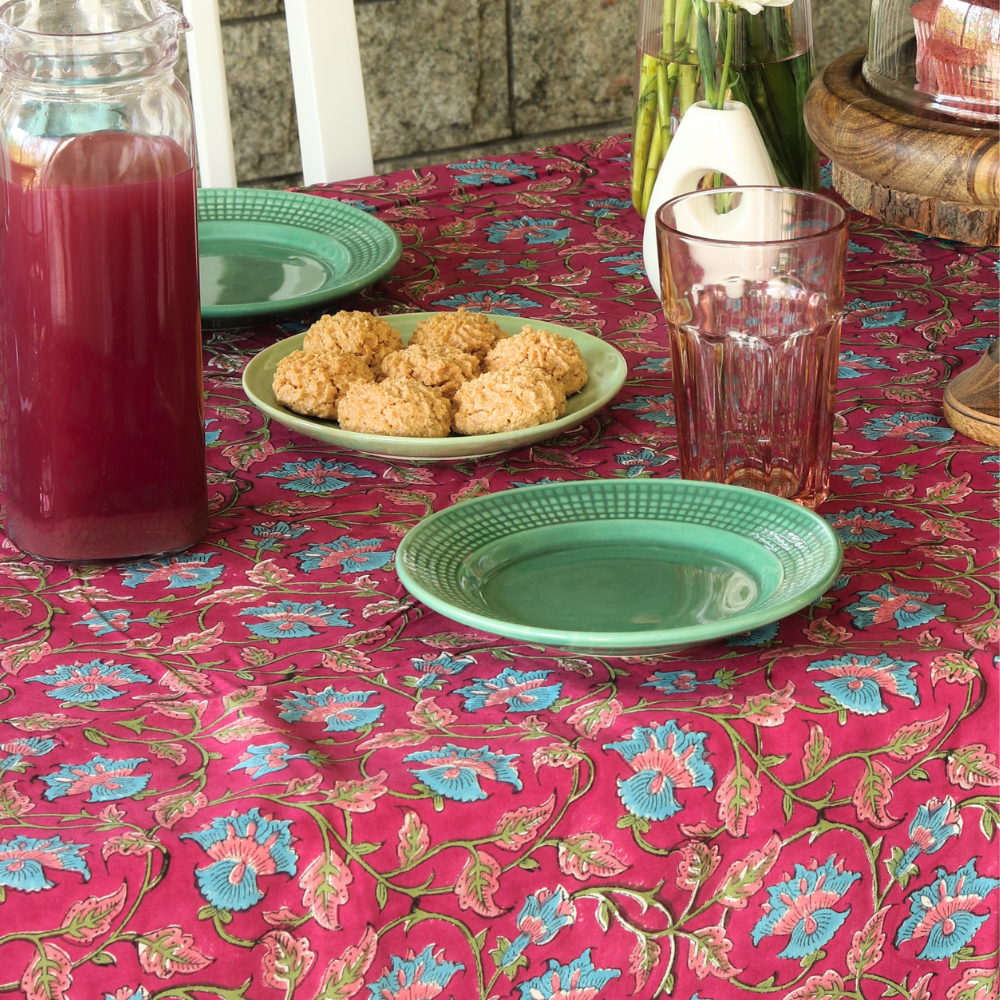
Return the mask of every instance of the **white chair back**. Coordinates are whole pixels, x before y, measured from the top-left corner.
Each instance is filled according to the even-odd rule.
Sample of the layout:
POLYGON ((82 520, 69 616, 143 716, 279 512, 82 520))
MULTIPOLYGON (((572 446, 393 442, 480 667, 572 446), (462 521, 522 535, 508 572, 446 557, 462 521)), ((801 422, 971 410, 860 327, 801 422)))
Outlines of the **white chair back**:
MULTIPOLYGON (((304 181, 306 185, 365 176, 374 172, 353 0, 286 0, 285 9, 304 181)), ((203 187, 236 187, 236 176, 218 7, 218 0, 183 0, 183 11, 193 27, 186 35, 200 177, 203 187)))

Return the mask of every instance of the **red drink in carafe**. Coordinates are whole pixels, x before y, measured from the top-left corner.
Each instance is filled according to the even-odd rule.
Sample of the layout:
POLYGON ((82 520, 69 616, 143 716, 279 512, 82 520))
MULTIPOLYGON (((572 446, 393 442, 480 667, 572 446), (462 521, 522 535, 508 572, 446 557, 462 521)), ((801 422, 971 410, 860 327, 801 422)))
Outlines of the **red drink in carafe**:
POLYGON ((181 550, 200 540, 207 528, 207 513, 194 168, 183 150, 170 139, 107 131, 53 140, 58 146, 39 167, 13 163, 11 179, 2 181, 2 219, 0 223, 0 360, 3 378, 2 457, 5 526, 9 537, 22 551, 51 560, 83 561, 126 558, 181 550))

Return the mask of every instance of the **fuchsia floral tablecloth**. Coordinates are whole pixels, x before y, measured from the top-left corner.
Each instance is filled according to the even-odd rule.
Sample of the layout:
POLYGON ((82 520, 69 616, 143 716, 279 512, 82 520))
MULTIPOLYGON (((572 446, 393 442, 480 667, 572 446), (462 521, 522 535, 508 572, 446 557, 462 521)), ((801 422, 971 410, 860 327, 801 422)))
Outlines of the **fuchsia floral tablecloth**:
POLYGON ((832 495, 821 509, 845 544, 844 571, 826 597, 782 622, 684 653, 606 659, 537 648, 469 631, 413 602, 392 567, 398 540, 426 514, 485 492, 581 478, 678 475, 665 325, 642 271, 639 221, 628 203, 627 142, 609 140, 413 171, 316 190, 376 214, 399 230, 405 254, 391 276, 341 306, 391 312, 460 307, 563 322, 614 342, 630 364, 626 389, 602 412, 562 438, 506 455, 454 465, 404 465, 329 448, 268 423, 242 396, 240 371, 254 352, 306 323, 205 333, 206 427, 213 515, 208 539, 185 555, 115 566, 50 566, 0 548, 0 996, 112 1000, 335 1000, 698 998, 997 1000, 998 946, 997 454, 955 433, 942 419, 942 386, 956 369, 974 362, 997 330, 997 255, 853 219, 832 495))

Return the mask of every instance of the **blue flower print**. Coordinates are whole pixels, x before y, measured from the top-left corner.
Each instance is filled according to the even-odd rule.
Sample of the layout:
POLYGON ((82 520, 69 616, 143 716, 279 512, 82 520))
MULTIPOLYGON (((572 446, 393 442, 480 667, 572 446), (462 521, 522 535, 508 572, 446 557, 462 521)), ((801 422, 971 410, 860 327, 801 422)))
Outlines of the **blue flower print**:
POLYGON ((570 228, 563 229, 558 226, 565 224, 565 220, 555 219, 533 219, 523 215, 520 219, 496 222, 486 228, 488 242, 496 244, 515 239, 524 239, 527 244, 534 245, 563 242, 571 236, 570 228))
POLYGON ((261 619, 261 624, 243 624, 255 635, 271 639, 298 638, 317 635, 316 627, 350 627, 350 622, 344 617, 346 610, 325 605, 319 601, 307 604, 283 600, 275 604, 244 609, 240 614, 261 619))
POLYGON ((905 411, 898 411, 888 416, 875 418, 865 423, 861 430, 862 436, 869 440, 878 440, 885 437, 894 438, 901 438, 908 441, 929 442, 940 443, 951 439, 955 432, 952 428, 936 426, 941 418, 933 414, 910 413, 905 411))
POLYGON ((443 746, 412 753, 403 758, 403 762, 419 762, 428 765, 422 768, 411 768, 411 773, 420 778, 434 794, 460 802, 471 802, 488 798, 478 782, 483 778, 509 784, 518 792, 523 787, 514 764, 518 755, 506 755, 494 752, 485 747, 467 748, 449 743, 443 746))
MULTIPOLYGON (((848 247, 850 252, 856 254, 869 254, 873 252, 871 249, 856 243, 853 240, 849 240, 848 247)), ((829 163, 823 168, 829 170, 829 163)), ((826 187, 830 187, 829 183, 826 187)))
POLYGON ((921 852, 929 855, 935 853, 943 847, 948 840, 959 835, 963 826, 962 817, 952 796, 946 796, 943 801, 935 797, 918 807, 916 816, 912 820, 908 831, 911 844, 896 867, 898 872, 906 872, 912 863, 921 852))
POLYGON ((84 703, 105 701, 120 697, 132 683, 151 683, 151 678, 125 665, 96 659, 84 664, 77 662, 70 665, 59 665, 45 673, 25 678, 26 682, 38 682, 51 687, 46 693, 49 697, 72 703, 84 703))
POLYGON ((342 573, 361 573, 380 569, 392 560, 394 553, 391 549, 387 552, 379 551, 384 542, 381 538, 356 539, 347 535, 343 535, 329 543, 316 543, 295 555, 300 561, 302 571, 308 573, 321 569, 337 569, 342 573))
POLYGON ((446 652, 441 652, 435 656, 429 653, 419 657, 411 657, 410 661, 414 669, 421 675, 417 680, 416 687, 424 687, 436 683, 443 675, 455 675, 462 672, 465 668, 478 662, 473 656, 466 654, 456 657, 446 652))
POLYGON ((463 264, 459 265, 458 270, 466 269, 471 271, 479 276, 497 275, 506 274, 509 265, 500 259, 490 258, 470 258, 463 264))
POLYGON ((752 930, 751 938, 755 947, 767 936, 789 936, 788 944, 779 954, 780 958, 800 959, 817 951, 830 941, 852 911, 850 905, 842 910, 833 909, 854 882, 860 879, 860 874, 845 870, 832 854, 821 867, 814 860, 808 868, 796 863, 793 876, 767 889, 768 901, 762 904, 763 915, 752 930))
POLYGON ((128 631, 133 624, 139 623, 156 624, 156 619, 148 616, 136 619, 131 618, 131 611, 124 609, 104 609, 92 608, 83 615, 81 620, 73 624, 79 626, 85 626, 91 630, 95 638, 112 633, 123 633, 128 631))
POLYGON ((370 1000, 409 1000, 409 998, 436 997, 444 992, 455 973, 464 970, 462 963, 451 963, 443 959, 443 949, 432 954, 433 944, 428 944, 418 956, 408 949, 405 959, 391 955, 391 970, 383 968, 381 977, 367 986, 370 992, 370 1000))
POLYGON ((206 446, 210 446, 216 443, 221 435, 221 429, 215 429, 209 430, 207 425, 218 422, 214 417, 205 421, 206 432, 205 433, 205 440, 206 446))
POLYGON ((650 727, 636 727, 628 740, 604 744, 604 750, 616 750, 635 773, 628 779, 617 778, 619 796, 629 813, 651 820, 664 820, 682 809, 674 793, 679 788, 713 788, 714 769, 704 758, 706 733, 689 731, 679 728, 673 719, 661 725, 650 727))
POLYGON ((587 949, 568 965, 563 965, 555 958, 549 958, 549 968, 540 976, 518 984, 521 995, 520 1000, 594 1000, 603 995, 602 991, 609 981, 620 976, 621 972, 617 969, 596 968, 590 960, 591 949, 587 949))
POLYGON ((861 377, 867 373, 876 369, 889 370, 896 370, 893 366, 878 358, 862 355, 858 355, 849 350, 841 351, 839 358, 838 378, 850 379, 861 377))
POLYGON ((928 961, 941 961, 949 958, 970 942, 989 915, 971 912, 1000 884, 1000 880, 978 875, 975 858, 951 875, 943 868, 937 869, 934 881, 910 894, 911 915, 898 927, 895 943, 897 949, 902 943, 913 940, 926 942, 917 958, 928 961))
POLYGON ((600 259, 600 263, 614 263, 620 265, 609 269, 616 274, 645 279, 646 273, 643 263, 643 256, 641 251, 635 251, 626 255, 605 257, 600 259))
POLYGON ((449 164, 448 169, 456 173, 455 179, 457 183, 481 187, 487 183, 504 186, 509 185, 513 179, 525 178, 532 180, 537 176, 533 167, 529 165, 516 163, 512 160, 496 161, 479 159, 471 162, 449 164))
POLYGON ((981 353, 987 350, 991 344, 994 338, 990 337, 978 337, 965 344, 960 345, 956 345, 955 350, 966 350, 981 353))
POLYGON ((350 479, 375 478, 375 474, 369 470, 358 467, 348 462, 332 462, 318 459, 307 461, 284 463, 280 469, 260 474, 261 477, 287 480, 281 487, 301 494, 318 495, 331 493, 342 489, 350 485, 350 479))
POLYGON ((232 771, 245 770, 252 780, 256 780, 266 775, 280 771, 286 768, 289 760, 299 758, 308 758, 308 754, 289 754, 290 745, 279 742, 259 746, 249 745, 241 755, 237 764, 228 770, 232 771))
POLYGON ((364 691, 335 690, 331 685, 321 691, 291 692, 290 697, 278 700, 283 711, 278 714, 282 719, 292 722, 325 723, 325 731, 346 731, 359 730, 376 722, 384 710, 384 705, 367 706, 368 699, 378 693, 374 690, 364 691))
POLYGON ((906 309, 892 310, 892 306, 898 305, 898 300, 891 300, 887 302, 868 302, 861 298, 857 298, 845 305, 845 317, 850 323, 860 320, 862 329, 876 329, 899 326, 906 318, 906 309))
POLYGON ((812 662, 807 668, 808 672, 821 670, 831 675, 831 680, 814 681, 820 688, 842 708, 863 716, 872 716, 889 711, 882 699, 883 692, 907 698, 918 706, 920 702, 917 686, 910 672, 918 664, 914 661, 895 660, 883 653, 876 656, 846 655, 839 658, 812 662))
POLYGON ((664 694, 693 694, 699 686, 704 685, 714 686, 718 684, 718 679, 698 680, 696 674, 693 670, 680 670, 678 671, 656 671, 648 681, 644 682, 641 686, 649 686, 664 694))
POLYGON ((514 713, 533 712, 550 708, 559 697, 562 689, 562 682, 546 685, 545 680, 552 670, 542 670, 523 672, 507 667, 493 679, 478 678, 469 686, 457 689, 455 693, 464 697, 466 711, 473 711, 490 706, 503 705, 507 711, 514 713))
POLYGON ((995 313, 1000 311, 1000 297, 984 297, 970 308, 975 311, 995 313))
POLYGON ((330 200, 344 204, 370 214, 376 214, 378 210, 376 206, 363 200, 357 199, 331 198, 330 200))
POLYGON ((263 539, 257 546, 260 551, 276 550, 281 542, 295 540, 312 529, 308 526, 302 525, 292 525, 284 521, 273 522, 267 521, 254 526, 252 530, 255 537, 263 539))
POLYGON ((193 839, 212 859, 212 863, 195 871, 200 892, 211 905, 227 911, 246 911, 264 897, 264 893, 258 886, 258 878, 280 872, 289 875, 296 874, 298 857, 291 845, 290 820, 275 820, 269 815, 262 815, 255 806, 243 815, 235 812, 226 817, 217 817, 199 832, 180 834, 181 839, 193 839))
POLYGON ((519 482, 511 481, 511 486, 518 488, 523 488, 538 485, 546 485, 565 481, 564 479, 560 478, 553 479, 547 476, 533 482, 519 482))
POLYGON ((573 925, 577 916, 576 907, 565 888, 559 884, 554 891, 544 888, 527 898, 517 919, 518 934, 505 948, 497 964, 508 967, 514 963, 528 945, 540 946, 550 943, 562 928, 573 925))
POLYGON ((655 452, 648 448, 644 448, 615 455, 615 460, 626 468, 626 477, 631 478, 642 476, 644 472, 649 472, 654 468, 667 464, 670 460, 670 456, 657 456, 655 452))
POLYGON ((8 755, 0 761, 0 773, 15 770, 22 772, 26 769, 26 759, 47 755, 55 748, 56 744, 52 739, 36 737, 16 738, 0 745, 0 751, 8 755))
POLYGON ((866 484, 876 484, 882 482, 882 474, 878 465, 871 463, 862 465, 844 464, 832 474, 841 476, 848 480, 851 486, 858 486, 866 484))
POLYGON ((736 634, 726 639, 726 644, 731 647, 741 647, 758 646, 771 641, 776 637, 779 626, 778 621, 741 633, 736 634))
POLYGON ((224 567, 206 565, 214 553, 187 553, 175 556, 155 558, 150 560, 131 564, 123 567, 122 585, 133 589, 142 584, 166 581, 167 589, 191 588, 211 584, 222 574, 224 567))
POLYGON ((860 591, 855 595, 858 599, 844 610, 852 616, 853 624, 858 628, 867 628, 873 625, 895 621, 897 629, 907 629, 925 624, 939 617, 945 610, 945 604, 929 604, 930 593, 911 591, 888 584, 884 584, 875 591, 860 591))
POLYGON ((145 987, 139 985, 134 990, 130 987, 126 986, 121 987, 114 995, 106 993, 103 1000, 149 1000, 149 994, 145 987))
POLYGON ((832 190, 832 162, 826 161, 820 168, 819 176, 822 189, 832 190))
POLYGON ((674 414, 674 404, 672 394, 668 393, 660 396, 638 396, 628 402, 616 405, 612 409, 622 409, 636 411, 639 415, 639 419, 650 421, 661 426, 673 426, 676 422, 674 414))
POLYGON ((82 764, 61 764, 58 771, 42 776, 41 780, 49 786, 43 796, 50 801, 69 795, 81 795, 89 793, 89 802, 105 802, 131 798, 145 789, 152 775, 134 775, 136 768, 148 758, 133 758, 122 760, 113 760, 99 755, 82 764))
POLYGON ((444 299, 433 301, 433 305, 453 309, 465 308, 474 311, 513 316, 528 308, 540 308, 541 304, 518 294, 493 290, 485 290, 464 294, 457 294, 444 299))
POLYGON ((597 219, 614 218, 617 213, 630 207, 632 203, 627 199, 607 198, 587 200, 587 209, 582 214, 592 216, 597 219))
POLYGON ((655 374, 667 374, 671 369, 671 363, 669 357, 656 358, 652 357, 648 357, 641 363, 635 367, 639 369, 649 371, 655 374))
POLYGON ((886 540, 895 535, 893 531, 886 532, 878 529, 887 528, 914 528, 913 524, 905 520, 895 517, 893 511, 866 511, 860 505, 850 511, 824 515, 846 548, 861 543, 873 543, 886 540))
POLYGON ((44 869, 74 871, 80 873, 86 882, 90 879, 90 870, 80 853, 90 846, 85 844, 64 843, 59 836, 38 839, 19 835, 8 841, 0 841, 0 886, 26 892, 35 892, 51 888, 55 883, 48 880, 44 869))

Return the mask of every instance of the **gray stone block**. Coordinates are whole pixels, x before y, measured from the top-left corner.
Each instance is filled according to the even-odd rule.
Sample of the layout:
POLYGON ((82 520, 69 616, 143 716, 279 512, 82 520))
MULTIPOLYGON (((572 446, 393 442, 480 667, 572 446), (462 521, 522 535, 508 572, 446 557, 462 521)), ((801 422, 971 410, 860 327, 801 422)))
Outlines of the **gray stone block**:
POLYGON ((855 48, 867 44, 868 19, 870 0, 812 0, 812 10, 814 37, 814 56, 817 72, 838 57, 855 48))
POLYGON ((639 0, 512 0, 512 37, 511 42, 515 129, 518 135, 620 120, 631 115, 633 69, 639 0))
POLYGON ((383 0, 355 6, 374 158, 381 159, 487 141, 511 134, 508 94, 506 0, 383 0))
POLYGON ((264 16, 283 12, 284 8, 282 0, 219 0, 220 19, 224 21, 238 19, 264 16))
POLYGON ((403 169, 417 169, 442 163, 456 163, 484 158, 498 160, 539 148, 606 138, 612 135, 627 135, 631 128, 631 120, 623 120, 616 123, 534 134, 526 136, 507 137, 489 142, 454 148, 447 151, 437 151, 376 161, 374 166, 376 174, 384 174, 403 169))
POLYGON ((240 181, 286 175, 298 172, 301 166, 287 35, 283 15, 223 25, 223 46, 228 86, 237 175, 240 181))

